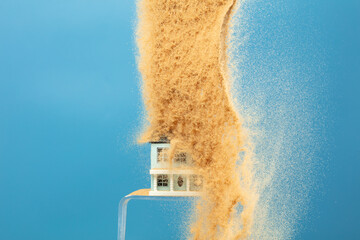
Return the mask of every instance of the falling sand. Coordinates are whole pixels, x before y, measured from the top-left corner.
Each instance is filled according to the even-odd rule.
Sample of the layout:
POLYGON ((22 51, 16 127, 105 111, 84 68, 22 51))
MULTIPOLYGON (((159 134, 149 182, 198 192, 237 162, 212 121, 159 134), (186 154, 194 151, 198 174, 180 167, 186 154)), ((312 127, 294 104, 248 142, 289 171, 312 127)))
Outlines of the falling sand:
POLYGON ((139 51, 139 67, 143 80, 143 95, 148 116, 149 125, 139 141, 144 142, 167 136, 171 142, 170 157, 180 149, 189 153, 195 161, 195 171, 203 177, 204 185, 203 194, 197 205, 190 231, 191 238, 197 240, 226 239, 245 239, 250 236, 253 223, 253 214, 257 199, 252 183, 251 158, 250 145, 242 128, 239 116, 234 107, 230 93, 230 84, 227 66, 227 38, 230 18, 235 8, 236 0, 140 0, 138 4, 139 22, 137 36, 139 51))

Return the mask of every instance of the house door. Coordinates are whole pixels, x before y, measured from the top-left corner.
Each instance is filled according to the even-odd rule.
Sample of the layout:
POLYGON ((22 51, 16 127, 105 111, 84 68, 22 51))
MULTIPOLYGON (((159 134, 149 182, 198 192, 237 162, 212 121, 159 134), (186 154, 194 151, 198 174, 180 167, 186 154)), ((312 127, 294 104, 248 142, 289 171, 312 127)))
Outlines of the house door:
POLYGON ((186 177, 183 175, 174 175, 174 190, 177 191, 186 191, 186 177))

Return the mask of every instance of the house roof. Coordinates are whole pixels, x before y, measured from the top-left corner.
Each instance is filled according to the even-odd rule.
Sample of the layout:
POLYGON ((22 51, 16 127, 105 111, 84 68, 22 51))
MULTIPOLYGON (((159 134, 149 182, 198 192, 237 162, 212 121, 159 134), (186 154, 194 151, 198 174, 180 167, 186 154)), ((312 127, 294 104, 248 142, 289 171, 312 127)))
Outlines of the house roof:
POLYGON ((164 137, 161 137, 156 140, 150 141, 150 143, 170 143, 170 141, 166 136, 162 136, 164 137))

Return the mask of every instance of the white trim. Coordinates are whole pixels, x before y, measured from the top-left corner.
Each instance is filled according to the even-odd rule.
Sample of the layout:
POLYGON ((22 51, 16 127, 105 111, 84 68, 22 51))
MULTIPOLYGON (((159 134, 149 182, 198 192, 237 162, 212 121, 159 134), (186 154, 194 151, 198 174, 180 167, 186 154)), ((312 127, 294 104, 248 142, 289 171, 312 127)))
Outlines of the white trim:
POLYGON ((154 191, 157 191, 157 175, 154 175, 154 184, 153 182, 154 186, 153 187, 154 191))
POLYGON ((170 191, 174 191, 174 184, 173 180, 174 176, 175 175, 171 174, 167 176, 171 177, 170 178, 170 191))
POLYGON ((180 174, 178 175, 185 174, 194 174, 194 171, 190 169, 151 169, 150 172, 151 175, 160 174, 180 174))
POLYGON ((149 194, 151 196, 200 196, 201 194, 201 192, 193 191, 150 191, 149 194))
POLYGON ((188 175, 186 178, 186 191, 190 191, 190 176, 192 175, 188 175))

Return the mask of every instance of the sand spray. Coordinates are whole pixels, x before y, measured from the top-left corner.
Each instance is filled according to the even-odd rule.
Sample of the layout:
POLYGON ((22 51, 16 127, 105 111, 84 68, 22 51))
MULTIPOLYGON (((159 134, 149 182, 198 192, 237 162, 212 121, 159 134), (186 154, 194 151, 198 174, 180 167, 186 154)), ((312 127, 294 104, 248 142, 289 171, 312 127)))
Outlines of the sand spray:
POLYGON ((252 169, 252 146, 243 128, 238 114, 235 109, 230 91, 227 50, 227 38, 231 16, 236 6, 236 0, 139 0, 138 5, 139 21, 137 35, 139 54, 138 62, 143 81, 143 96, 147 113, 148 125, 139 142, 145 142, 167 136, 171 142, 170 157, 180 149, 190 154, 195 162, 195 171, 203 177, 204 186, 203 193, 194 210, 194 222, 190 226, 191 239, 200 240, 223 239, 245 239, 250 236, 253 223, 253 213, 258 198, 254 189, 252 169))

